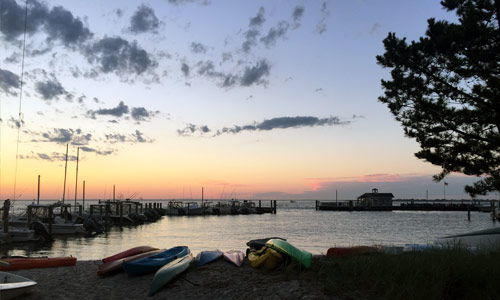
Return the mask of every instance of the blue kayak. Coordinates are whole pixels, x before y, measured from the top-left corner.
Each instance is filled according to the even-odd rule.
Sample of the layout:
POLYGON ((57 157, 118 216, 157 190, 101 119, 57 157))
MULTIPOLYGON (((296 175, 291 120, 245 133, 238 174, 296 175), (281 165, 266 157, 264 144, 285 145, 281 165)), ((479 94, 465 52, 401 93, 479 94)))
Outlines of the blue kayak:
POLYGON ((199 253, 198 254, 196 257, 196 261, 198 266, 202 266, 207 264, 220 258, 224 255, 223 254, 222 252, 218 250, 213 250, 215 251, 203 251, 199 253))
POLYGON ((125 261, 122 264, 122 268, 130 275, 136 276, 155 272, 163 266, 180 257, 183 257, 190 253, 190 250, 185 246, 177 246, 151 256, 147 257, 134 261, 129 262, 125 261))

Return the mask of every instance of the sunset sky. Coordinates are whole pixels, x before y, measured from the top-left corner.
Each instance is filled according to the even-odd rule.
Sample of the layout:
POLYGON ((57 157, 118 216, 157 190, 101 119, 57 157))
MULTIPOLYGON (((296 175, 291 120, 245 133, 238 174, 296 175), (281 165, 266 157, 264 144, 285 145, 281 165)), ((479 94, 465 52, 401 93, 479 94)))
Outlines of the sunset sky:
MULTIPOLYGON (((411 1, 407 0, 309 1, 160 0, 154 1, 51 1, 29 0, 22 94, 21 87, 25 1, 2 0, 0 28, 1 179, 0 198, 15 198, 32 199, 37 196, 37 176, 41 175, 41 199, 60 199, 63 194, 66 143, 69 147, 66 199, 74 199, 77 148, 80 147, 78 182, 80 198, 82 182, 86 182, 86 198, 109 198, 114 184, 119 197, 165 198, 200 198, 202 186, 207 199, 334 199, 336 189, 339 199, 352 199, 376 187, 381 192, 393 192, 396 198, 426 198, 443 198, 444 183, 433 183, 431 177, 440 169, 414 157, 419 144, 404 136, 403 129, 377 97, 383 93, 379 81, 390 73, 377 65, 375 56, 384 52, 382 42, 390 31, 411 41, 424 35, 428 18, 453 20, 455 16, 441 8, 439 1, 411 1)), ((448 198, 464 198, 463 186, 477 179, 456 174, 447 178, 446 194, 448 198)))

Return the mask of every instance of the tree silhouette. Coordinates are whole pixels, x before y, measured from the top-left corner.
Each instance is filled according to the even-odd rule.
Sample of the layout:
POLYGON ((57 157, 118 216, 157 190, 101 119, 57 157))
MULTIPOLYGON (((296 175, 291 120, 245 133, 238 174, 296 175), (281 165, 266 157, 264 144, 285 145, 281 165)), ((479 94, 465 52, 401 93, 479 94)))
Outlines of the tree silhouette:
POLYGON ((409 43, 390 32, 384 40, 385 53, 377 57, 378 64, 386 68, 390 68, 392 80, 382 80, 384 95, 378 99, 386 104, 395 117, 403 126, 405 134, 419 143, 422 149, 414 154, 418 157, 442 168, 441 173, 434 176, 434 180, 439 181, 452 172, 458 172, 468 175, 481 176, 480 180, 470 186, 465 186, 465 191, 473 197, 500 190, 500 31, 499 27, 500 13, 500 0, 443 0, 440 4, 449 11, 455 11, 458 18, 457 22, 428 20, 428 26, 425 36, 409 43))

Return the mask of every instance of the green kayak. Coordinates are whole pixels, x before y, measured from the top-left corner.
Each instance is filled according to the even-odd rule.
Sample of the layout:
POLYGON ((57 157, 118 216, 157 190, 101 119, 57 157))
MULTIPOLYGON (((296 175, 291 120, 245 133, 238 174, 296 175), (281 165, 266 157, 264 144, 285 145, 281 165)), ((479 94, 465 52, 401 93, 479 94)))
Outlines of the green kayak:
POLYGON ((194 259, 191 253, 190 253, 185 256, 178 258, 167 264, 158 270, 155 275, 152 282, 149 294, 149 296, 153 296, 157 292, 165 285, 169 282, 174 278, 182 273, 188 269, 191 263, 194 259))
POLYGON ((279 239, 272 239, 266 242, 266 246, 287 255, 291 257, 301 263, 304 267, 309 268, 311 264, 312 254, 304 250, 299 249, 295 247, 286 241, 279 239))

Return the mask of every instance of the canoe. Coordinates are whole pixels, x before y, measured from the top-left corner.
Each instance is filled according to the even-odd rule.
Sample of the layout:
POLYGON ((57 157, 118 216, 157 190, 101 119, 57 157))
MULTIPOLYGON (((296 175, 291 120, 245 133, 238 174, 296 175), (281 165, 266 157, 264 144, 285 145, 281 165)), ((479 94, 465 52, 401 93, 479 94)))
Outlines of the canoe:
POLYGON ((136 276, 155 272, 163 266, 172 261, 180 257, 186 256, 191 251, 185 246, 177 246, 151 256, 139 259, 139 260, 129 262, 125 261, 122 262, 122 268, 130 275, 136 276))
POLYGON ((150 289, 149 296, 153 296, 157 292, 164 286, 174 278, 178 276, 187 270, 190 266, 193 260, 193 255, 190 253, 185 256, 178 258, 160 268, 155 274, 150 289))
POLYGON ((108 262, 98 266, 97 276, 105 276, 114 274, 123 271, 122 266, 122 262, 125 261, 129 262, 138 260, 142 258, 148 257, 166 250, 155 250, 147 252, 141 253, 116 260, 108 262))
POLYGON ((266 242, 272 239, 280 239, 285 241, 287 240, 279 237, 271 237, 269 238, 258 239, 250 240, 250 241, 246 243, 248 247, 258 250, 265 246, 266 242))
POLYGON ((159 249, 149 246, 139 246, 124 251, 108 257, 102 259, 102 262, 105 263, 121 259, 127 257, 142 253, 151 251, 159 249))
POLYGON ((25 269, 42 268, 46 268, 66 266, 75 266, 77 258, 69 256, 71 257, 13 257, 1 258, 2 261, 10 263, 8 266, 0 265, 0 270, 5 271, 25 269))
POLYGON ((263 247, 262 249, 256 250, 252 248, 248 251, 247 258, 249 260, 251 267, 258 268, 262 267, 268 270, 272 270, 279 266, 283 262, 284 258, 282 254, 275 250, 267 247, 263 247))
POLYGON ((367 254, 380 253, 384 252, 382 248, 377 246, 352 246, 350 247, 333 247, 328 249, 326 255, 329 256, 349 256, 367 254))
POLYGON ((266 246, 284 254, 285 254, 296 260, 305 267, 309 269, 311 262, 312 258, 312 254, 304 250, 299 249, 292 245, 286 241, 279 239, 272 239, 266 242, 266 246))
POLYGON ((203 266, 220 258, 224 255, 223 254, 221 251, 217 250, 212 250, 214 251, 203 251, 199 253, 198 254, 196 257, 196 261, 198 266, 203 266))
POLYGON ((490 249, 497 250, 500 246, 500 227, 491 228, 477 231, 443 237, 436 240, 434 244, 442 245, 450 247, 462 247, 470 249, 479 250, 486 250, 490 249))
POLYGON ((230 262, 239 267, 240 266, 242 265, 245 255, 244 254, 242 251, 235 250, 231 250, 223 253, 223 257, 226 261, 230 262))
POLYGON ((0 299, 4 300, 16 298, 28 293, 32 292, 32 291, 37 284, 36 282, 27 278, 18 275, 5 272, 0 272, 0 279, 1 277, 0 286, 0 299))

